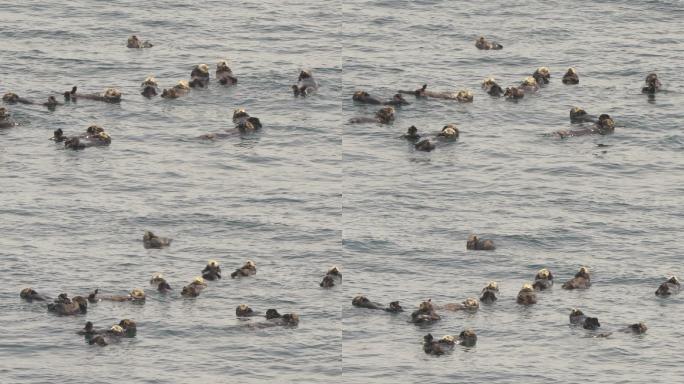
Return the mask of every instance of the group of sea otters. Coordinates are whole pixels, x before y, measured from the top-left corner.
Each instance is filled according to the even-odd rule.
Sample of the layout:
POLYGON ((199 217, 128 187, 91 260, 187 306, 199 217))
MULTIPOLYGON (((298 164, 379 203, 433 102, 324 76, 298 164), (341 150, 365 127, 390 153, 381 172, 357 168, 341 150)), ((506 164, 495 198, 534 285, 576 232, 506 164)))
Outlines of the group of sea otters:
MULTIPOLYGON (((146 292, 140 288, 134 288, 126 295, 101 295, 98 288, 86 295, 70 297, 65 293, 61 293, 54 300, 47 296, 39 293, 30 287, 21 290, 20 297, 29 302, 39 301, 47 303, 47 311, 59 315, 65 316, 86 314, 89 305, 104 301, 145 304, 146 292)), ((104 329, 96 329, 92 322, 88 321, 82 330, 76 333, 84 336, 89 344, 103 346, 117 342, 122 338, 135 336, 137 332, 137 325, 134 320, 124 319, 108 328, 104 329)), ((254 317, 264 317, 266 321, 246 323, 249 328, 265 328, 278 326, 295 327, 299 324, 299 315, 295 312, 282 314, 275 309, 269 309, 263 314, 253 310, 247 304, 241 304, 236 307, 236 317, 245 320, 254 317)), ((199 276, 195 277, 190 283, 182 287, 180 295, 186 298, 197 298, 208 286, 207 281, 216 281, 221 279, 221 269, 217 260, 209 260, 199 276)), ((144 248, 149 249, 160 249, 170 246, 172 239, 155 235, 150 231, 145 231, 142 239, 144 248)), ((169 295, 173 290, 162 273, 154 273, 149 282, 159 295, 169 295)), ((256 274, 256 264, 248 259, 241 267, 234 270, 230 275, 232 279, 252 276, 256 274)), ((338 268, 333 266, 327 273, 319 286, 329 288, 341 283, 341 274, 338 268)))
MULTIPOLYGON (((364 91, 356 91, 352 98, 354 102, 384 106, 372 117, 351 118, 350 123, 373 123, 388 124, 394 121, 396 108, 411 105, 402 95, 407 94, 424 99, 435 98, 467 103, 473 102, 474 94, 468 90, 434 92, 425 85, 413 91, 400 90, 390 99, 382 100, 364 91)), ((429 299, 420 303, 419 308, 411 313, 409 321, 415 324, 428 324, 441 320, 437 310, 476 312, 481 304, 493 304, 499 292, 498 284, 492 280, 483 288, 479 299, 470 297, 460 303, 435 304, 429 299)), ((88 295, 69 298, 64 292, 47 304, 47 311, 61 315, 75 315, 87 313, 88 304, 106 301, 144 303, 146 294, 142 289, 137 288, 122 296, 100 296, 98 288, 88 295)), ((537 91, 550 82, 551 75, 548 67, 540 67, 518 85, 503 89, 491 76, 482 81, 482 89, 489 95, 515 101, 537 91)), ((571 123, 591 125, 581 129, 554 132, 560 138, 592 134, 608 134, 614 132, 615 124, 609 115, 592 116, 580 107, 573 107, 570 112, 571 123)), ((84 335, 89 343, 104 346, 125 337, 134 337, 137 330, 136 323, 129 319, 124 319, 107 329, 96 329, 90 321, 78 334, 84 335)), ((83 134, 66 136, 61 129, 55 131, 52 139, 71 149, 110 145, 112 139, 101 126, 91 125, 83 134)), ((455 345, 473 347, 477 341, 475 330, 465 329, 457 336, 448 335, 436 340, 430 333, 423 338, 424 352, 434 355, 441 355, 454 349, 455 345)), ((276 309, 269 309, 262 315, 243 303, 236 308, 236 317, 241 318, 264 316, 266 321, 250 324, 255 327, 296 326, 300 317, 295 313, 280 314, 276 309)), ((176 85, 161 92, 161 98, 175 99, 187 94, 194 88, 205 88, 209 86, 209 66, 200 63, 191 72, 190 81, 182 80, 176 85)), ((402 137, 413 143, 416 150, 430 151, 436 148, 435 142, 454 141, 460 134, 455 124, 448 123, 431 140, 420 135, 416 127, 412 125, 402 137)), ((537 293, 553 287, 553 274, 544 267, 535 275, 533 283, 524 283, 515 300, 523 306, 537 303, 537 293)), ((200 275, 180 290, 183 297, 197 297, 208 286, 206 281, 221 280, 221 270, 218 261, 210 260, 200 275)), ((88 100, 116 103, 121 102, 121 91, 110 87, 100 94, 80 94, 75 86, 63 94, 65 102, 88 100)), ((304 97, 316 92, 319 86, 310 70, 301 70, 296 84, 290 86, 295 97, 304 97)), ((256 131, 262 127, 260 120, 239 107, 233 114, 234 130, 242 133, 256 131)), ((397 300, 386 306, 369 300, 366 296, 357 296, 352 301, 353 306, 397 314, 404 311, 397 300)), ((588 289, 592 283, 588 267, 581 267, 576 274, 562 285, 563 289, 588 289)), ((573 309, 569 316, 570 324, 596 331, 601 325, 596 317, 585 316, 581 310, 573 309)), ((238 81, 226 61, 222 60, 216 66, 215 77, 222 86, 233 86, 238 81)), ((680 291, 680 281, 673 275, 658 287, 655 294, 664 298, 680 291)), ((157 236, 146 230, 142 239, 145 248, 163 248, 171 245, 171 239, 157 236)), ((471 235, 466 242, 466 250, 495 250, 494 241, 471 235)), ((320 284, 321 288, 331 288, 341 284, 342 276, 338 267, 333 266, 326 274, 320 284)), ((159 89, 156 79, 150 75, 141 83, 141 95, 147 98, 158 96, 159 89)), ((149 282, 159 294, 167 294, 173 290, 162 274, 156 272, 149 282)), ((662 86, 656 74, 651 72, 646 78, 642 93, 652 95, 659 91, 662 86)), ((246 277, 256 274, 256 264, 249 260, 231 274, 231 278, 246 277)), ((28 301, 50 301, 51 299, 29 288, 24 288, 19 296, 28 301)), ((39 104, 10 92, 2 97, 5 104, 39 104)), ((481 37, 476 40, 475 46, 482 50, 500 50, 504 46, 481 37)), ((16 125, 6 107, 0 107, 0 128, 8 128, 16 125)), ((127 48, 152 48, 152 44, 132 35, 127 42, 127 48)), ((562 79, 563 84, 579 84, 579 77, 575 68, 569 68, 562 79)), ((647 331, 646 325, 640 322, 624 327, 624 331, 640 334, 647 331)), ((41 104, 52 110, 61 105, 54 96, 49 96, 48 101, 41 104)), ((213 139, 228 135, 231 129, 226 132, 204 134, 200 138, 213 139)), ((611 333, 599 333, 596 337, 605 337, 611 333)))

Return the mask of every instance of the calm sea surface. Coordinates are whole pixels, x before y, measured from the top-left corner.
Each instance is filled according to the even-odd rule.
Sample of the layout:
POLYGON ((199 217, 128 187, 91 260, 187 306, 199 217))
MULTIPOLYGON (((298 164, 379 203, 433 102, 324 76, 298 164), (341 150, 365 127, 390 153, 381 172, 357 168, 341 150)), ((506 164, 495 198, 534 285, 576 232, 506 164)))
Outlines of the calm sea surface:
POLYGON ((668 274, 683 275, 684 138, 683 121, 684 4, 678 1, 517 2, 405 1, 94 1, 46 2, 5 0, 0 5, 0 93, 12 91, 38 102, 78 85, 81 92, 100 92, 111 85, 123 91, 123 102, 115 105, 84 100, 49 111, 40 105, 7 105, 20 126, 0 131, 0 277, 0 383, 222 382, 387 383, 535 382, 670 383, 683 381, 684 294, 661 300, 652 293, 668 274), (347 125, 348 118, 373 114, 377 106, 353 105, 351 95, 360 88, 386 99, 398 89, 415 89, 426 82, 431 90, 472 89, 475 103, 409 99, 392 125, 347 125), (98 287, 105 294, 124 294, 136 286, 148 290, 145 305, 101 302, 90 306, 87 315, 61 318, 47 313, 44 304, 21 302, 18 291, 29 286, 45 294, 84 294, 98 287), (233 88, 213 84, 177 100, 143 99, 137 87, 146 76, 155 75, 162 89, 188 78, 193 66, 226 58, 240 82, 233 88), (473 314, 444 311, 442 322, 421 327, 408 323, 409 312, 428 297, 437 303, 458 302, 477 294, 490 279, 500 282, 500 301, 473 314), (564 291, 558 286, 538 295, 539 303, 526 308, 515 304, 516 292, 542 267, 550 268, 559 283, 571 277, 582 264, 591 268, 594 286, 584 291, 564 291), (551 68, 552 83, 516 104, 489 97, 478 87, 483 78, 494 75, 502 86, 515 85, 541 65, 551 68), (181 299, 179 289, 199 273, 209 259, 217 259, 226 273, 253 259, 259 272, 252 278, 214 282, 196 299, 181 299), (613 135, 557 139, 548 134, 570 127, 568 110, 579 105, 592 114, 610 113, 618 125, 613 135), (87 345, 76 333, 87 320, 105 328, 125 317, 138 322, 138 336, 104 348, 87 345), (301 314, 298 328, 253 329, 235 317, 235 307, 242 302, 261 312, 269 308, 301 314), (48 140, 57 127, 72 135, 93 124, 103 125, 113 138, 110 146, 70 152, 48 140), (430 153, 416 152, 400 136, 412 124, 424 134, 436 133, 446 123, 458 124, 461 138, 430 153), (456 334, 472 327, 479 337, 477 346, 435 358, 422 352, 422 336, 456 334), (264 128, 257 134, 207 141, 196 137, 232 127, 232 111, 240 106, 261 119, 264 128), (568 326, 568 313, 574 306, 600 319, 606 339, 568 326), (289 89, 301 68, 311 68, 322 87, 309 98, 293 98, 289 89), (385 304, 398 299, 407 311, 400 315, 354 308, 350 300, 358 293, 385 304), (144 250, 140 240, 145 228, 175 239, 170 249, 144 250), (494 252, 465 251, 465 240, 470 232, 494 239, 498 247, 494 252), (639 92, 645 76, 655 70, 667 89, 651 100, 639 92), (345 284, 328 291, 317 285, 333 263, 341 266, 345 284), (164 272, 175 292, 164 297, 147 284, 154 272, 164 272), (482 34, 505 45, 502 51, 478 51, 473 43, 482 34), (155 44, 150 50, 127 49, 124 42, 133 33, 155 44), (570 65, 579 71, 580 85, 564 86, 559 79, 570 65), (618 330, 640 320, 648 324, 649 332, 638 337, 618 330))

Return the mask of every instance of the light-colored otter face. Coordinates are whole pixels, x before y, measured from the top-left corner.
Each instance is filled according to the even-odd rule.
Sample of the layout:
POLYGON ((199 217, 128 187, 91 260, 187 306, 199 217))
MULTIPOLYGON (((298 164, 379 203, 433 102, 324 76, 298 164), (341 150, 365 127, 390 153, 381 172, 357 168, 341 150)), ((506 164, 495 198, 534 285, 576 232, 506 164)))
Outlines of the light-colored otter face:
POLYGON ((439 340, 442 342, 443 342, 447 343, 452 344, 455 342, 455 337, 451 335, 445 335, 439 340))
POLYGON ((231 70, 226 60, 222 60, 218 62, 216 68, 217 72, 219 72, 226 71, 231 72, 231 70))
POLYGON ((127 41, 128 46, 133 46, 137 47, 140 46, 140 42, 139 38, 135 35, 133 35, 129 37, 127 41))
POLYGON ((566 73, 568 75, 575 75, 577 73, 575 69, 576 68, 571 67, 569 68, 568 69, 566 73))
POLYGON ((669 282, 676 285, 680 285, 680 281, 677 277, 673 275, 668 279, 668 283, 669 282))
POLYGON ((580 275, 581 274, 584 274, 588 275, 589 273, 589 269, 586 267, 582 266, 579 270, 580 275))
POLYGON ((246 268, 250 268, 251 269, 256 268, 256 266, 254 262, 250 260, 248 260, 247 262, 246 260, 245 266, 246 268))
POLYGON ((573 107, 571 110, 571 115, 574 116, 582 115, 586 114, 586 111, 583 109, 579 107, 573 107))
POLYGON ((340 274, 340 271, 338 267, 336 266, 334 266, 330 268, 327 273, 330 274, 340 274))
POLYGON ((550 76, 550 72, 548 67, 540 67, 535 71, 539 74, 545 77, 546 77, 550 76))
POLYGON ((104 97, 108 99, 115 100, 117 100, 121 98, 121 92, 118 90, 114 88, 107 88, 104 93, 104 97))
POLYGON ((145 299, 145 294, 143 290, 138 288, 131 290, 130 295, 131 297, 136 300, 140 300, 145 299))
POLYGON ((239 108, 234 110, 233 118, 234 120, 237 119, 244 117, 250 117, 244 108, 239 108))
POLYGON ((208 76, 209 74, 209 68, 207 64, 200 64, 195 67, 201 74, 208 76))
POLYGON ((493 290, 498 292, 498 283, 494 281, 490 281, 486 287, 484 288, 488 290, 493 290))
POLYGON ((534 290, 532 284, 528 283, 524 283, 520 291, 521 292, 533 292, 534 290))
POLYGON ((191 283, 193 285, 204 285, 205 283, 203 277, 199 276, 196 276, 191 283))
POLYGON ((369 94, 367 92, 363 91, 355 91, 354 95, 352 96, 355 98, 363 98, 368 96, 369 94))
POLYGON ((180 80, 176 86, 173 88, 184 90, 188 90, 190 89, 189 82, 185 80, 180 80))
POLYGON ((467 309, 475 309, 479 308, 479 303, 477 299, 473 298, 467 298, 463 303, 464 307, 467 309))
POLYGON ((472 91, 468 90, 460 90, 457 94, 457 99, 462 100, 471 100, 473 99, 473 95, 472 91))
POLYGON ((219 263, 215 260, 209 260, 207 264, 207 266, 211 268, 215 268, 219 267, 219 263))
POLYGON ((536 80, 531 76, 527 76, 523 81, 522 85, 525 86, 536 86, 537 84, 536 80))
POLYGON ((449 124, 445 126, 444 126, 441 132, 443 136, 450 137, 455 137, 459 135, 459 132, 457 128, 453 124, 449 124))
POLYGON ((495 78, 491 77, 487 77, 482 83, 482 87, 484 88, 489 87, 495 84, 496 84, 495 78))
POLYGON ((379 119, 386 122, 393 121, 395 117, 395 111, 393 107, 384 107, 379 110, 376 114, 379 119))
POLYGON ((152 276, 151 281, 153 282, 160 281, 164 280, 164 275, 161 273, 156 273, 152 276))
POLYGON ((571 311, 570 316, 574 317, 578 316, 582 316, 584 315, 582 311, 578 309, 574 308, 571 311))
POLYGON ((156 80, 153 76, 149 76, 142 82, 141 86, 145 87, 146 86, 157 87, 158 85, 157 81, 156 80))
POLYGON ((308 69, 303 69, 305 70, 301 70, 300 73, 299 78, 302 79, 311 78, 312 76, 312 71, 308 69))
POLYGON ((121 326, 117 324, 118 325, 114 325, 110 328, 110 332, 118 336, 123 335, 124 331, 122 327, 121 326))
POLYGON ((538 278, 543 279, 548 279, 550 275, 550 273, 548 269, 544 268, 540 270, 539 270, 537 274, 538 278))

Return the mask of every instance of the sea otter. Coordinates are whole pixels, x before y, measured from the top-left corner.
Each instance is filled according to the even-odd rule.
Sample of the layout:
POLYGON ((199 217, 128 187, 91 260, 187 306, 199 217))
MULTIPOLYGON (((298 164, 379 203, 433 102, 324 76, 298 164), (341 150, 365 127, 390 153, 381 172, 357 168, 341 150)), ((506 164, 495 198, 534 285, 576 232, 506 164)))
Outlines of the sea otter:
POLYGON ((426 300, 428 301, 424 301, 420 304, 418 309, 411 314, 411 322, 415 324, 429 324, 437 321, 441 319, 441 318, 436 312, 432 304, 430 299, 426 300))
POLYGON ((167 247, 172 243, 172 239, 158 236, 151 232, 145 229, 143 237, 143 245, 145 249, 158 249, 162 248, 167 247))
POLYGON ((630 325, 625 328, 625 331, 628 332, 636 334, 642 334, 647 332, 648 328, 645 323, 641 322, 638 323, 635 323, 630 325))
POLYGON ((443 127, 441 131, 437 136, 438 138, 446 140, 454 140, 458 138, 459 136, 459 131, 455 124, 448 124, 444 126, 443 127))
MULTIPOLYGON (((85 133, 78 136, 63 138, 65 148, 77 150, 97 146, 107 146, 111 144, 111 138, 108 133, 106 133, 102 127, 96 125, 92 125, 87 128, 85 133)), ((61 136, 54 136, 55 141, 58 141, 64 135, 61 132, 61 136)), ((55 134, 59 134, 57 131, 55 134)))
POLYGON ((83 329, 75 333, 77 334, 87 336, 85 337, 96 335, 96 334, 104 332, 104 330, 99 330, 94 328, 94 324, 90 321, 87 321, 83 329))
POLYGON ((99 94, 83 94, 77 93, 77 88, 78 87, 74 86, 71 91, 64 92, 64 96, 66 100, 70 100, 75 101, 82 99, 90 100, 101 101, 109 103, 118 103, 121 101, 122 93, 118 89, 114 88, 106 88, 103 93, 99 94))
POLYGON ((219 264, 216 260, 209 260, 205 267, 202 271, 202 277, 206 280, 212 281, 221 279, 221 270, 219 264))
POLYGON ((0 107, 0 129, 13 127, 17 124, 11 119, 11 115, 9 111, 4 107, 0 107))
POLYGON ((153 45, 147 41, 142 41, 135 35, 133 35, 128 38, 127 43, 127 47, 130 48, 137 48, 135 49, 144 48, 149 48, 153 47, 153 45))
POLYGON ((337 266, 332 266, 327 272, 322 281, 319 285, 324 288, 330 288, 335 286, 341 284, 342 280, 342 276, 337 266))
POLYGON ((209 68, 207 64, 200 64, 195 66, 191 72, 191 79, 188 85, 193 88, 204 88, 208 86, 210 77, 209 76, 209 68))
POLYGON ((579 79, 577 71, 574 68, 570 67, 564 75, 562 79, 563 84, 570 85, 574 85, 579 83, 579 79))
POLYGON ((252 310, 248 305, 244 304, 241 304, 236 307, 236 316, 239 317, 248 317, 255 316, 258 314, 252 310))
POLYGON ((197 297, 207 285, 202 277, 198 276, 188 285, 183 287, 182 290, 181 295, 185 297, 197 297))
POLYGON ((4 94, 2 98, 3 102, 7 103, 8 104, 15 104, 19 103, 24 104, 33 104, 35 103, 27 99, 23 98, 16 94, 11 92, 7 92, 9 93, 4 94))
POLYGON ((235 125, 236 129, 241 132, 252 132, 261 129, 262 125, 259 119, 255 117, 251 117, 244 108, 239 108, 234 110, 233 117, 232 119, 235 125))
POLYGON ((539 84, 535 78, 531 76, 527 76, 521 83, 518 88, 518 89, 523 91, 523 93, 533 93, 538 91, 539 89, 539 84))
POLYGON ((473 95, 471 91, 467 90, 461 90, 457 92, 436 92, 427 90, 427 84, 424 84, 422 87, 413 91, 405 90, 399 90, 398 93, 403 94, 410 94, 415 96, 419 98, 435 98, 451 100, 456 100, 460 102, 473 102, 473 95))
POLYGON ((53 111, 55 110, 57 106, 63 105, 63 103, 58 102, 54 96, 49 96, 47 102, 43 103, 42 105, 46 107, 50 110, 53 111))
POLYGON ((25 288, 21 290, 20 295, 21 298, 29 302, 36 301, 45 301, 49 299, 45 296, 36 292, 36 291, 31 288, 25 288))
POLYGON ((504 92, 502 88, 498 85, 493 77, 487 77, 482 83, 482 89, 486 92, 491 96, 495 97, 499 97, 503 95, 504 92))
POLYGON ((553 275, 548 269, 544 268, 539 270, 535 277, 535 280, 533 284, 533 288, 538 291, 546 290, 553 286, 553 275))
POLYGON ((517 87, 508 87, 504 93, 504 97, 508 100, 512 101, 516 101, 523 98, 525 94, 524 91, 517 87))
POLYGON ((560 137, 561 139, 569 137, 581 136, 588 135, 596 134, 603 135, 612 134, 615 129, 615 122, 610 116, 606 114, 601 114, 595 124, 591 127, 586 128, 577 130, 563 130, 555 132, 554 131, 554 135, 560 137))
POLYGON ((452 351, 456 343, 454 337, 450 335, 447 335, 436 341, 433 336, 429 332, 425 337, 424 335, 423 349, 425 353, 438 356, 452 351))
POLYGON ((497 295, 499 291, 497 282, 492 281, 485 287, 484 287, 481 293, 480 302, 487 304, 491 304, 497 300, 497 295))
POLYGON ((68 139, 69 138, 65 136, 62 129, 60 128, 56 129, 58 130, 53 131, 53 137, 50 138, 50 140, 52 140, 56 142, 62 142, 68 139))
POLYGON ((58 298, 52 303, 48 303, 47 306, 48 311, 56 313, 60 315, 72 315, 85 314, 87 311, 87 303, 86 299, 80 296, 77 296, 70 300, 65 294, 60 294, 58 298))
POLYGON ((441 309, 453 311, 457 311, 462 310, 470 312, 476 312, 479 308, 479 301, 475 298, 466 298, 463 302, 459 303, 451 303, 445 304, 441 306, 435 306, 436 309, 441 309))
POLYGON ((237 269, 232 273, 231 274, 231 278, 252 276, 256 274, 256 266, 254 262, 250 260, 249 260, 245 262, 245 263, 241 268, 237 269))
POLYGON ((130 291, 128 295, 121 295, 105 296, 101 297, 97 296, 92 296, 96 300, 105 301, 124 302, 129 301, 133 302, 142 303, 145 301, 146 297, 144 290, 137 288, 130 291))
POLYGON ((589 330, 595 330, 599 328, 600 328, 600 324, 598 318, 594 317, 586 317, 583 322, 582 325, 583 328, 589 330))
POLYGON ((549 68, 545 67, 538 67, 532 75, 533 78, 535 79, 536 83, 540 85, 547 84, 550 82, 550 73, 549 68))
POLYGON ((226 60, 222 60, 217 63, 216 68, 215 76, 219 83, 223 85, 228 85, 228 86, 237 84, 237 78, 233 74, 231 69, 228 65, 226 60))
POLYGON ((656 291, 654 295, 661 296, 669 296, 679 292, 681 287, 680 282, 676 276, 672 276, 666 281, 661 284, 656 291))
POLYGON ((314 92, 318 89, 318 83, 313 77, 311 70, 301 70, 299 75, 297 84, 291 87, 293 91, 294 96, 300 96, 304 97, 314 92))
POLYGON ((570 290, 575 289, 588 289, 591 285, 589 269, 583 266, 579 270, 572 279, 565 282, 561 288, 570 290))
POLYGON ((388 106, 380 109, 375 113, 375 117, 372 118, 368 117, 358 117, 350 119, 349 123, 355 124, 364 123, 371 123, 390 124, 395 118, 395 110, 392 106, 388 106))
POLYGON ((429 152, 435 149, 436 145, 432 143, 429 139, 425 139, 420 141, 414 145, 415 150, 420 151, 429 152))
POLYGON ((594 122, 596 121, 596 117, 588 114, 585 110, 579 107, 572 107, 569 114, 571 123, 575 123, 594 122))
POLYGON ((527 305, 535 304, 537 301, 535 292, 532 284, 524 283, 522 287, 517 296, 516 300, 518 304, 527 305))
POLYGON ((135 336, 137 332, 137 325, 133 320, 127 319, 122 319, 118 324, 118 326, 122 328, 123 332, 123 336, 128 337, 135 337, 135 336))
POLYGON ((410 103, 406 101, 402 95, 398 93, 393 96, 390 100, 386 101, 382 101, 379 99, 370 95, 367 91, 357 91, 352 95, 352 100, 361 103, 376 105, 389 105, 396 106, 409 105, 410 103))
POLYGON ((496 42, 491 42, 487 40, 482 36, 481 36, 475 41, 475 45, 478 49, 483 50, 500 50, 504 47, 502 45, 496 42))
POLYGON ((287 313, 282 315, 278 314, 275 318, 272 313, 271 318, 267 319, 267 323, 260 323, 259 325, 260 327, 279 326, 285 326, 294 327, 298 325, 300 319, 298 314, 294 313, 287 313))
POLYGON ((150 281, 150 284, 157 287, 157 291, 161 293, 166 293, 172 289, 161 273, 157 273, 155 274, 154 274, 150 281))
POLYGON ((177 85, 171 88, 165 89, 162 92, 161 97, 168 99, 175 99, 188 93, 190 89, 189 83, 185 80, 180 80, 177 85))
POLYGON ((159 90, 157 80, 152 76, 148 76, 141 84, 141 94, 145 97, 149 98, 153 97, 157 95, 159 90))
POLYGON ((494 242, 489 239, 480 240, 475 234, 470 234, 467 240, 466 248, 469 250, 494 250, 495 248, 494 242))
POLYGON ((651 73, 646 77, 645 81, 645 85, 642 89, 642 93, 650 94, 654 94, 659 91, 662 86, 662 85, 656 73, 651 73))
POLYGON ((570 314, 569 317, 570 324, 576 325, 579 324, 583 324, 586 318, 586 317, 582 311, 578 309, 574 308, 575 309, 572 309, 570 314))
POLYGON ((401 138, 403 138, 409 141, 414 143, 418 141, 421 137, 418 133, 418 129, 413 125, 407 129, 407 133, 401 136, 401 138))
POLYGON ((356 307, 363 308, 378 310, 382 310, 383 309, 383 305, 379 303, 370 301, 367 297, 363 296, 355 296, 352 301, 352 305, 356 307))

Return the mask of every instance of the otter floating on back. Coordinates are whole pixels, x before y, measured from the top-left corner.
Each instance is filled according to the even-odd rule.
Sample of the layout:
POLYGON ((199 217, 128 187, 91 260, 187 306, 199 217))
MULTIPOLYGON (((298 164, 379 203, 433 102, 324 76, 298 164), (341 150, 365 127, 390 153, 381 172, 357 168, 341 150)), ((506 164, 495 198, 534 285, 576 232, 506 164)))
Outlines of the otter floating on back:
POLYGON ((76 101, 82 99, 88 100, 101 101, 109 103, 118 103, 121 101, 122 93, 118 89, 114 88, 106 88, 103 93, 99 94, 98 93, 90 94, 83 94, 77 93, 77 86, 73 86, 71 91, 64 92, 64 96, 65 100, 76 101))
POLYGON ((130 48, 140 49, 143 48, 149 48, 153 47, 153 45, 147 41, 142 41, 135 35, 133 35, 128 38, 127 43, 127 47, 130 48))
POLYGON ((661 284, 656 291, 654 295, 661 296, 669 296, 679 292, 681 287, 680 282, 676 276, 672 276, 666 281, 661 284))
POLYGON ((255 275, 257 271, 256 266, 254 262, 250 260, 247 260, 243 266, 231 273, 231 278, 242 277, 246 277, 255 275))
POLYGON ((20 295, 21 298, 29 302, 36 301, 46 301, 49 299, 45 296, 40 294, 31 288, 25 288, 21 290, 20 295))
POLYGON ((486 39, 482 36, 481 36, 475 41, 475 45, 478 49, 483 50, 500 50, 504 47, 502 45, 496 42, 491 42, 486 39))
POLYGON ((53 139, 57 142, 63 141, 65 148, 77 150, 98 146, 107 146, 111 144, 111 138, 108 133, 106 133, 102 127, 96 125, 92 125, 86 129, 85 133, 78 136, 69 137, 65 137, 61 129, 55 130, 53 139))
POLYGON ((532 75, 532 76, 535 80, 537 84, 541 85, 544 84, 548 84, 550 81, 550 77, 551 77, 549 68, 547 67, 540 67, 535 70, 535 71, 532 75))
POLYGON ((206 280, 212 281, 221 279, 221 270, 219 264, 216 260, 209 260, 205 267, 202 271, 202 277, 206 280))
POLYGON ((574 85, 579 83, 579 79, 577 71, 574 68, 570 67, 564 75, 562 79, 563 84, 570 85, 574 85))
POLYGON ((660 90, 662 86, 662 85, 656 73, 651 73, 646 77, 645 81, 645 85, 642 89, 642 93, 649 94, 654 94, 660 90))
POLYGON ((170 286, 161 273, 158 273, 154 274, 150 281, 150 285, 155 286, 156 286, 158 291, 161 293, 165 293, 171 290, 170 286))
POLYGON ((458 102, 467 103, 473 101, 473 93, 469 90, 461 90, 457 92, 436 92, 427 90, 427 84, 424 83, 422 87, 413 91, 405 90, 399 90, 398 93, 401 94, 410 94, 416 97, 421 98, 434 98, 450 100, 457 100, 458 102))
POLYGON ((158 84, 156 80, 153 76, 148 76, 141 84, 141 94, 145 97, 150 98, 157 95, 158 91, 159 91, 158 84))
POLYGON ((370 95, 367 91, 357 91, 352 95, 352 100, 356 102, 375 105, 389 105, 396 106, 409 105, 410 103, 405 100, 402 95, 398 93, 393 96, 389 101, 382 101, 379 99, 370 95))
POLYGON ((553 286, 553 276, 551 272, 546 268, 541 268, 535 276, 535 280, 533 284, 533 288, 538 291, 546 290, 553 286))
POLYGON ((337 266, 332 266, 327 272, 323 279, 319 285, 324 288, 331 288, 342 283, 342 275, 337 266))
POLYGON ((188 85, 192 88, 204 88, 208 86, 210 78, 209 73, 209 68, 207 64, 200 64, 195 66, 191 73, 191 79, 188 85))
POLYGON ((189 83, 185 80, 180 80, 177 85, 171 88, 165 89, 162 92, 161 97, 168 99, 175 99, 188 93, 190 89, 189 83))
POLYGON ((415 324, 429 324, 440 320, 441 318, 436 312, 432 304, 430 299, 426 300, 428 301, 424 301, 420 304, 418 309, 411 314, 411 322, 415 324))
POLYGON ((7 104, 15 104, 19 103, 24 104, 30 104, 28 105, 34 104, 34 102, 30 100, 21 97, 15 93, 11 92, 8 92, 3 95, 2 100, 7 104))
POLYGON ((300 96, 304 97, 318 90, 319 85, 317 81, 313 77, 311 70, 306 69, 300 71, 297 84, 291 86, 294 96, 300 96))
POLYGON ((486 304, 490 304, 494 302, 498 299, 497 295, 499 291, 497 282, 492 281, 485 287, 484 287, 481 293, 480 302, 486 304))
POLYGON ((368 123, 373 123, 388 124, 395 120, 395 110, 392 106, 388 106, 382 108, 375 113, 375 117, 372 118, 368 117, 358 117, 350 119, 349 123, 353 124, 368 123))
POLYGON ((563 130, 555 132, 554 135, 559 136, 561 139, 569 137, 589 135, 596 134, 602 135, 613 134, 615 127, 615 123, 611 117, 606 114, 602 114, 595 123, 592 127, 583 129, 575 130, 563 130))
POLYGON ((170 246, 172 239, 164 237, 161 237, 156 235, 150 231, 146 230, 143 236, 143 244, 145 249, 158 249, 170 246))
POLYGON ((493 77, 487 77, 482 83, 482 88, 488 94, 493 97, 499 97, 503 95, 504 93, 503 89, 500 87, 493 77))
POLYGON ((575 289, 588 289, 591 285, 589 269, 583 266, 579 270, 572 279, 565 282, 561 288, 570 290, 575 289))
POLYGON ((233 75, 232 71, 228 65, 226 60, 222 60, 217 63, 216 68, 215 76, 219 83, 223 85, 233 85, 237 84, 237 78, 233 75))
POLYGON ((495 248, 494 242, 492 240, 486 239, 483 240, 479 239, 477 235, 471 234, 468 238, 466 246, 467 250, 494 250, 495 248))
POLYGON ((516 300, 518 304, 527 305, 536 304, 537 301, 535 292, 533 286, 529 283, 525 283, 522 287, 517 296, 516 300))

